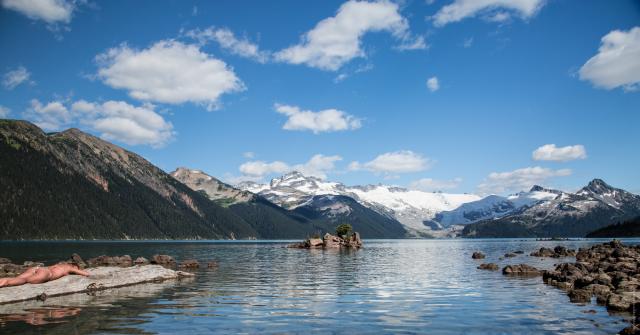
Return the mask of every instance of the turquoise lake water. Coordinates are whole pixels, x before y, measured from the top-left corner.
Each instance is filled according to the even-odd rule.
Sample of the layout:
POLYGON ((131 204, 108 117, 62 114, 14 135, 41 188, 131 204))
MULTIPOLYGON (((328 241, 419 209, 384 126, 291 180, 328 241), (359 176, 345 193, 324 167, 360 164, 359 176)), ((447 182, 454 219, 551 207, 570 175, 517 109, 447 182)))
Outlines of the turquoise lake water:
MULTIPOLYGON (((95 296, 79 295, 49 299, 43 303, 32 302, 16 306, 0 306, 0 333, 25 334, 131 334, 332 333, 527 334, 612 334, 627 326, 626 315, 610 315, 603 306, 571 304, 564 292, 542 283, 542 278, 509 278, 500 273, 475 269, 482 262, 495 262, 502 266, 515 263, 525 263, 549 270, 554 264, 574 259, 540 259, 527 255, 542 246, 551 247, 562 245, 572 248, 585 247, 605 240, 548 241, 489 239, 485 240, 367 240, 363 249, 358 251, 312 250, 287 249, 285 241, 251 242, 190 241, 186 242, 0 242, 0 257, 7 257, 17 262, 28 260, 51 262, 66 259, 75 251, 85 258, 103 255, 150 256, 157 253, 173 255, 178 260, 194 258, 202 262, 217 260, 219 268, 197 270, 195 279, 174 283, 148 284, 99 293, 95 296), (518 250, 524 251, 525 255, 499 260, 503 254, 518 250), (475 250, 483 251, 488 257, 481 261, 470 259, 475 250)), ((638 244, 640 240, 626 240, 627 244, 638 244)))

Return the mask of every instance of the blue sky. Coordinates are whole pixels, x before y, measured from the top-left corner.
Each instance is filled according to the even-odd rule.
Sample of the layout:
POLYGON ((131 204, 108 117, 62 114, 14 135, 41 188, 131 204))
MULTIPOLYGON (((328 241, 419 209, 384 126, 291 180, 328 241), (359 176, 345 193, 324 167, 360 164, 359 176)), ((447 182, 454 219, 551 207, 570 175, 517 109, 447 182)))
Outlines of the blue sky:
POLYGON ((519 0, 513 2, 453 0, 387 2, 325 1, 227 1, 205 2, 175 1, 79 1, 47 0, 37 7, 32 1, 2 0, 0 15, 0 73, 0 117, 31 120, 51 132, 75 126, 140 154, 168 172, 181 165, 199 169, 230 182, 245 180, 265 181, 292 169, 349 184, 383 183, 444 192, 511 193, 536 183, 568 190, 578 189, 594 177, 640 194, 640 163, 638 129, 640 118, 640 7, 639 1, 519 0))

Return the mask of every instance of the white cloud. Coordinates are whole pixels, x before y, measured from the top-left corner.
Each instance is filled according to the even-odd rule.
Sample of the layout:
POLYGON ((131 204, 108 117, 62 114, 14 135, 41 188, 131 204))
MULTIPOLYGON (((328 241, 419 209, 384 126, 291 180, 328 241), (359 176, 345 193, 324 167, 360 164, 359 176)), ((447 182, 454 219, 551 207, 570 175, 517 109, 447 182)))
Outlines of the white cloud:
POLYGON ((427 86, 430 91, 433 92, 437 91, 440 87, 438 78, 434 76, 434 77, 429 78, 426 83, 427 86))
POLYGON ((309 130, 316 134, 323 132, 328 132, 350 130, 354 130, 361 127, 361 120, 355 117, 337 109, 328 109, 315 112, 308 110, 302 110, 296 106, 276 104, 274 107, 277 112, 288 117, 287 122, 283 125, 283 129, 288 130, 295 130, 302 131, 309 130))
POLYGON ((0 118, 7 118, 11 111, 10 109, 4 106, 0 105, 0 118))
POLYGON ((2 84, 6 89, 11 90, 23 83, 29 82, 31 74, 24 66, 20 66, 14 70, 8 71, 3 77, 2 84))
POLYGON ((258 161, 250 161, 242 164, 239 168, 240 172, 245 175, 256 177, 262 177, 266 175, 273 174, 281 174, 290 171, 290 167, 286 163, 279 161, 270 162, 258 161))
POLYGON ((544 5, 547 0, 454 0, 452 3, 441 8, 433 17, 433 22, 435 26, 441 27, 447 24, 460 21, 466 18, 475 16, 480 13, 488 13, 487 19, 491 21, 503 21, 511 15, 503 10, 508 10, 516 13, 524 19, 534 16, 544 5))
POLYGON ((100 137, 110 141, 119 141, 131 145, 150 145, 154 147, 159 147, 163 146, 173 139, 175 134, 172 124, 166 121, 162 116, 155 112, 153 105, 147 104, 137 107, 122 101, 109 101, 102 103, 92 103, 81 100, 72 104, 71 109, 75 116, 79 118, 79 122, 88 126, 100 134, 100 137))
POLYGON ((46 131, 58 131, 72 123, 74 117, 63 103, 59 101, 53 101, 43 105, 40 101, 33 99, 30 104, 32 105, 25 112, 25 117, 28 119, 33 121, 38 126, 46 131))
POLYGON ((402 51, 409 50, 422 50, 427 49, 427 45, 424 37, 422 36, 416 36, 418 37, 407 39, 406 39, 400 42, 402 43, 396 47, 397 49, 402 51))
POLYGON ((378 156, 369 162, 363 163, 356 161, 350 163, 348 169, 352 171, 365 170, 377 173, 384 173, 388 174, 403 173, 417 172, 426 170, 430 168, 433 162, 420 154, 407 150, 385 153, 378 156))
POLYGON ((579 75, 580 79, 589 81, 596 87, 610 90, 618 87, 622 87, 626 90, 636 90, 640 88, 640 27, 634 27, 628 31, 614 30, 610 32, 602 38, 598 53, 586 62, 579 71, 579 75))
POLYGON ((241 39, 237 38, 232 31, 227 28, 220 28, 210 27, 204 30, 197 29, 186 32, 185 35, 196 40, 201 44, 205 44, 210 41, 214 41, 218 43, 220 47, 228 51, 232 54, 247 58, 252 59, 261 63, 265 63, 269 60, 270 52, 261 51, 258 46, 247 39, 246 37, 241 39))
POLYGON ((532 159, 539 161, 558 161, 563 162, 580 159, 586 159, 587 157, 586 151, 584 145, 577 145, 561 147, 558 147, 554 144, 546 144, 536 149, 532 154, 532 159))
POLYGON ((338 155, 331 156, 327 156, 320 154, 315 154, 309 161, 300 164, 290 165, 284 162, 280 161, 267 162, 263 161, 252 161, 244 163, 238 168, 243 175, 242 177, 234 177, 234 181, 245 180, 257 181, 269 175, 276 174, 282 174, 293 171, 297 171, 305 175, 317 177, 322 179, 326 178, 327 174, 335 169, 335 163, 343 159, 338 155))
POLYGON ((503 194, 509 192, 515 192, 529 189, 535 185, 543 184, 550 179, 555 177, 568 176, 573 172, 569 169, 552 170, 548 168, 536 167, 528 167, 508 172, 492 172, 478 187, 478 191, 483 194, 503 194))
POLYGON ((420 190, 428 192, 435 191, 454 189, 458 187, 462 183, 463 179, 461 178, 456 178, 449 180, 435 180, 431 178, 424 178, 411 182, 410 187, 412 189, 420 190))
POLYGON ((147 49, 141 50, 132 49, 124 44, 95 57, 99 65, 98 77, 111 87, 128 90, 131 97, 139 100, 173 104, 192 102, 206 105, 209 110, 215 109, 222 94, 241 91, 245 89, 243 83, 225 63, 201 51, 197 46, 184 44, 173 40, 164 40, 156 43, 147 49))
POLYGON ((5 8, 16 11, 34 20, 41 20, 51 24, 62 22, 63 23, 70 23, 75 6, 75 1, 55 0, 2 0, 2 6, 5 8))
POLYGON ((321 154, 316 154, 307 162, 303 164, 298 164, 293 166, 292 170, 298 171, 305 175, 317 177, 323 179, 327 178, 327 173, 333 171, 335 167, 335 163, 342 160, 342 157, 336 155, 332 156, 325 156, 321 154))
POLYGON ((372 2, 351 0, 341 5, 335 16, 327 18, 319 22, 314 28, 303 35, 299 44, 289 47, 274 54, 276 60, 293 64, 305 64, 312 67, 324 70, 335 71, 354 58, 365 57, 365 52, 361 49, 362 37, 369 32, 378 32, 382 31, 389 32, 401 42, 399 49, 411 49, 426 48, 423 37, 414 37, 410 34, 408 21, 400 15, 398 5, 389 1, 384 0, 372 2))
POLYGON ((46 131, 58 131, 77 123, 98 133, 103 138, 110 141, 118 141, 132 145, 150 145, 154 147, 161 147, 173 139, 174 133, 172 124, 154 111, 154 106, 147 104, 137 107, 121 101, 109 101, 102 103, 94 103, 80 100, 72 104, 69 109, 63 101, 54 101, 44 105, 35 99, 31 101, 31 107, 25 111, 24 116, 46 131))
POLYGON ((250 152, 244 152, 243 155, 244 158, 251 159, 255 158, 255 154, 256 153, 248 151, 250 152))

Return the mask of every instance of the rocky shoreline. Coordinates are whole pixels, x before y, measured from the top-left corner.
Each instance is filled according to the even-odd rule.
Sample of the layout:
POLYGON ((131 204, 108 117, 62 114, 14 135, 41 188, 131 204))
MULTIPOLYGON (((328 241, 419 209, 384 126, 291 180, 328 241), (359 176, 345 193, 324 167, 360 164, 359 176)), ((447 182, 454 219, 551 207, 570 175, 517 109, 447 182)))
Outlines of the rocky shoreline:
MULTIPOLYGON (((558 246, 553 249, 543 248, 531 253, 530 257, 548 257, 555 258, 576 257, 575 263, 567 262, 556 264, 554 270, 542 270, 526 264, 506 265, 502 270, 502 274, 510 276, 541 276, 545 284, 565 290, 572 303, 590 303, 595 296, 597 304, 605 306, 609 312, 628 313, 633 316, 633 324, 622 330, 619 334, 640 334, 640 329, 637 325, 640 320, 640 273, 640 246, 625 246, 620 241, 614 240, 607 243, 596 245, 589 248, 582 248, 577 251, 558 246)), ((500 270, 496 263, 484 263, 479 265, 477 269, 495 271, 500 270)), ((480 252, 473 252, 472 259, 483 259, 484 255, 480 252)))
MULTIPOLYGON (((92 294, 99 291, 147 283, 156 283, 173 279, 180 279, 194 276, 194 274, 186 271, 200 268, 200 262, 194 259, 188 259, 178 262, 171 256, 159 254, 152 256, 150 260, 143 257, 138 257, 134 259, 129 255, 117 256, 107 256, 103 255, 85 260, 77 254, 73 254, 66 262, 77 264, 80 268, 87 269, 92 274, 88 277, 73 275, 66 276, 59 279, 40 284, 26 284, 18 286, 0 288, 0 305, 30 300, 38 300, 45 301, 47 298, 82 293, 92 294)), ((10 259, 0 257, 0 277, 14 277, 20 274, 30 267, 37 266, 44 266, 43 263, 27 261, 22 264, 13 264, 10 259)), ((206 263, 206 268, 217 268, 217 262, 211 261, 206 263)))

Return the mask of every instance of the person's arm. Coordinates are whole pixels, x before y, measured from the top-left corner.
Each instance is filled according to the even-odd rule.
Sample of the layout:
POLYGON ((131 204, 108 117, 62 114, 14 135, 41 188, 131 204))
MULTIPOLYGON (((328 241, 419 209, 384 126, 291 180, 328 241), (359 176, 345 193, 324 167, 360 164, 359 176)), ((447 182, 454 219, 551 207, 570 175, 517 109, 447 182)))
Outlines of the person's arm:
POLYGON ((70 270, 71 275, 72 274, 76 274, 84 276, 90 276, 90 273, 86 271, 74 268, 70 270))

